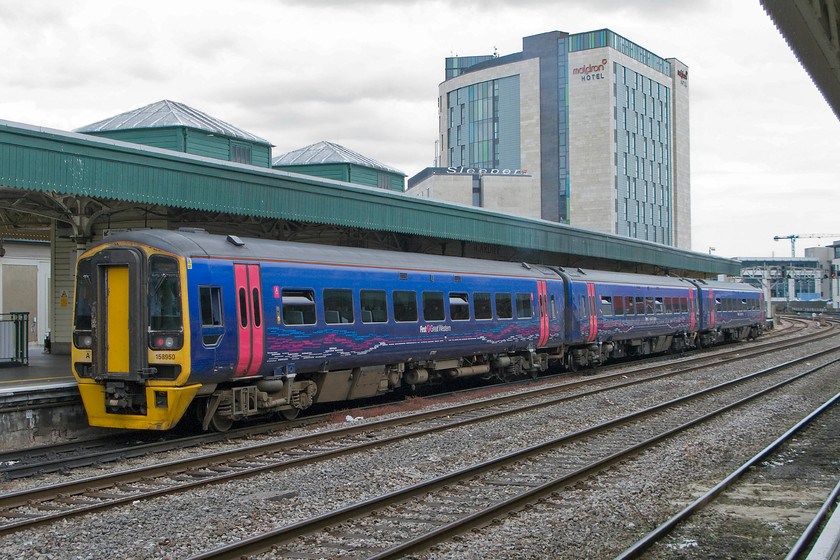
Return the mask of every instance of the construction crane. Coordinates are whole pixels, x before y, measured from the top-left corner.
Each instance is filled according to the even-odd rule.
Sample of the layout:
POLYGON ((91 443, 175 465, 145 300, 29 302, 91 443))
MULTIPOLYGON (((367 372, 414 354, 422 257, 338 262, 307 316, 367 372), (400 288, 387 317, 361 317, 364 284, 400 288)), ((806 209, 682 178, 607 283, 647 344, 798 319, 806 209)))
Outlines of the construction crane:
POLYGON ((800 235, 775 236, 773 240, 778 241, 784 239, 790 239, 791 245, 791 257, 795 259, 795 243, 796 239, 801 238, 829 238, 833 237, 839 239, 840 239, 840 234, 803 234, 800 235))

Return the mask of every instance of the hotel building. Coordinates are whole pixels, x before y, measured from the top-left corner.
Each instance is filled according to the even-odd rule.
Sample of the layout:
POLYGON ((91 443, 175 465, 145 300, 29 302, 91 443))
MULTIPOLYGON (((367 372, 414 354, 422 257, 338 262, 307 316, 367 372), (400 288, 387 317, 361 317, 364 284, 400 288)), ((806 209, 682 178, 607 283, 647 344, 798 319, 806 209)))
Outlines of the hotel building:
POLYGON ((659 243, 690 250, 689 99, 688 67, 676 59, 663 59, 608 29, 575 34, 555 31, 523 38, 523 52, 501 57, 497 55, 446 58, 445 81, 439 85, 439 163, 410 179, 408 194, 481 207, 659 243))

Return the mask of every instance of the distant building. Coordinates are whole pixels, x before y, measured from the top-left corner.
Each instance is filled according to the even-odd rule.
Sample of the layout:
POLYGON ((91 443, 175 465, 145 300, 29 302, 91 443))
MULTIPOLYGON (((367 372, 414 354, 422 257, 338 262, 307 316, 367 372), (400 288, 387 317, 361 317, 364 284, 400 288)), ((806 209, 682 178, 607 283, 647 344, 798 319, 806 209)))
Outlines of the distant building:
POLYGON ((80 128, 73 131, 92 135, 168 149, 191 154, 269 168, 272 144, 266 140, 181 103, 163 100, 80 128))
POLYGON ((501 57, 493 55, 446 58, 445 81, 439 85, 439 164, 410 179, 408 194, 462 203, 690 249, 689 98, 688 67, 674 58, 664 59, 607 29, 576 34, 555 31, 523 38, 523 52, 501 57))
POLYGON ((304 174, 351 183, 401 192, 405 190, 405 173, 385 165, 371 158, 362 155, 338 144, 322 141, 287 153, 274 158, 271 165, 275 169, 304 174))
POLYGON ((823 279, 821 286, 821 298, 830 302, 831 308, 840 309, 840 239, 829 246, 808 248, 805 249, 805 256, 818 260, 823 279))
POLYGON ((741 276, 745 282, 767 289, 773 302, 803 301, 814 301, 823 299, 824 289, 829 288, 831 283, 822 264, 818 258, 806 257, 774 257, 770 258, 739 258, 741 265, 741 276))

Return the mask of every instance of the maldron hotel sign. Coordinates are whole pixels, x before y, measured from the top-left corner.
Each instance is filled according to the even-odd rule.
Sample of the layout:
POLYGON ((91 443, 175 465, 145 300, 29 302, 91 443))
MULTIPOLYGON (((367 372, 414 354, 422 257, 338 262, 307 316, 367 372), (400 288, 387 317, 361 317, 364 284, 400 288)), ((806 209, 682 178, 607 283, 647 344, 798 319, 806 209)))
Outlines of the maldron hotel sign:
POLYGON ((605 78, 604 73, 608 62, 606 58, 603 58, 600 64, 589 64, 572 69, 572 76, 579 76, 582 81, 600 80, 605 78))

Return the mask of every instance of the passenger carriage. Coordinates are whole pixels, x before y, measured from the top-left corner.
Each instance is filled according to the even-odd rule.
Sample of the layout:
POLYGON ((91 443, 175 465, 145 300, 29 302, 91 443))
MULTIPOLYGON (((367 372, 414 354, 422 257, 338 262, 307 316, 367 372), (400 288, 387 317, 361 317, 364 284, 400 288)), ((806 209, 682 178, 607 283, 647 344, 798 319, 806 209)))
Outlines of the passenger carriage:
POLYGON ((411 385, 473 375, 509 378, 538 373, 563 352, 563 280, 548 267, 425 255, 214 236, 200 230, 146 231, 113 235, 81 256, 78 266, 73 362, 84 402, 92 425, 165 430, 176 424, 191 403, 205 427, 224 429, 235 419, 275 412, 291 417, 312 404, 369 397, 411 385))

